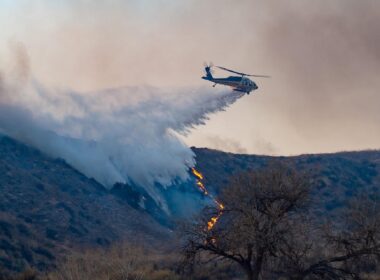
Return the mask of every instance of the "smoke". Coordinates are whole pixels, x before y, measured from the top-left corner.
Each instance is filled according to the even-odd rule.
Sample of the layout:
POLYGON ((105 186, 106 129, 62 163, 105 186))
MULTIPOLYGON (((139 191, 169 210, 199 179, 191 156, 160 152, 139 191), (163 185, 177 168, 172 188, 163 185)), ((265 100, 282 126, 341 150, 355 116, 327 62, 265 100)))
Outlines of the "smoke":
POLYGON ((272 79, 256 79, 259 89, 254 96, 248 98, 224 114, 213 116, 206 129, 199 128, 184 140, 191 145, 219 148, 218 142, 208 140, 214 135, 235 141, 250 153, 268 153, 267 145, 256 145, 260 138, 269 139, 278 155, 379 148, 380 131, 378 125, 380 118, 379 101, 380 39, 378 32, 380 25, 380 0, 335 0, 329 1, 299 0, 252 0, 184 1, 166 0, 164 6, 162 1, 130 0, 97 1, 77 0, 56 1, 38 0, 34 1, 20 0, 16 1, 0 1, 0 25, 8 27, 0 29, 0 37, 3 43, 12 38, 22 41, 28 49, 34 76, 45 85, 74 88, 83 91, 129 84, 153 84, 161 87, 172 86, 195 85, 204 83, 199 77, 201 64, 205 60, 247 73, 272 75, 272 79))
POLYGON ((91 92, 79 92, 71 90, 59 90, 47 88, 33 79, 28 79, 27 56, 26 51, 21 48, 14 53, 19 59, 14 60, 13 68, 18 69, 12 77, 9 71, 2 70, 2 76, 0 103, 0 130, 5 134, 38 148, 49 155, 62 158, 68 163, 86 175, 109 187, 118 182, 132 182, 146 188, 150 195, 158 200, 158 195, 155 184, 168 186, 177 181, 182 181, 188 179, 188 169, 195 164, 193 152, 178 138, 179 134, 185 135, 195 126, 204 124, 210 114, 223 110, 244 95, 227 90, 217 90, 209 88, 159 88, 148 86, 125 87, 91 92))
MULTIPOLYGON (((380 97, 377 93, 380 85, 378 75, 380 68, 380 38, 377 34, 379 28, 380 2, 371 0, 360 1, 350 0, 318 1, 297 1, 289 0, 284 2, 270 1, 263 6, 262 13, 270 15, 260 26, 260 36, 263 46, 262 56, 266 59, 268 64, 276 65, 271 73, 277 79, 277 85, 271 85, 267 88, 276 95, 277 104, 270 111, 286 116, 288 127, 286 134, 290 135, 291 128, 298 139, 305 139, 296 144, 297 139, 290 141, 293 150, 298 151, 301 147, 306 152, 317 152, 371 148, 379 148, 380 131, 378 127, 380 116, 378 108, 380 97)), ((283 144, 275 143, 277 147, 283 144)), ((283 143, 287 140, 281 138, 283 143)))
POLYGON ((210 135, 208 136, 204 136, 205 144, 206 148, 208 146, 212 146, 214 149, 223 151, 228 152, 240 154, 246 154, 247 150, 243 147, 241 146, 239 142, 232 139, 228 138, 221 137, 217 135, 210 135))

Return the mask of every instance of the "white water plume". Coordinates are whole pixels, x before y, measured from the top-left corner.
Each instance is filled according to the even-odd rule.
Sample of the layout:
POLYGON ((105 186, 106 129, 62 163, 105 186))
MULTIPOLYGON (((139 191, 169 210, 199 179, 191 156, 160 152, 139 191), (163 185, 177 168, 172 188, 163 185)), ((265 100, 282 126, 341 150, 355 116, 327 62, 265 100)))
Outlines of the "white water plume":
POLYGON ((167 187, 177 180, 186 180, 188 176, 188 169, 195 164, 193 151, 177 137, 177 133, 186 135, 192 127, 203 124, 210 114, 223 110, 244 95, 227 89, 201 88, 157 88, 149 86, 129 87, 82 93, 70 90, 50 90, 35 81, 12 79, 3 71, 0 77, 0 130, 5 134, 35 147, 52 156, 62 158, 68 163, 86 175, 109 187, 118 182, 132 182, 144 187, 153 197, 157 197, 155 182, 167 187))

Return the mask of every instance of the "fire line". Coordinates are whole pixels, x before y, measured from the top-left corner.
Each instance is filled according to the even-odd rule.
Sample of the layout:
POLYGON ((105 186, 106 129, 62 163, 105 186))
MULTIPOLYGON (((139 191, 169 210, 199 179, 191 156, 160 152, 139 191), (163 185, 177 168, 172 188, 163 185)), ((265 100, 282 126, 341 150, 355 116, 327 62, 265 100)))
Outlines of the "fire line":
POLYGON ((203 174, 194 168, 190 168, 193 174, 196 178, 196 184, 200 190, 203 194, 210 197, 216 205, 218 209, 219 210, 217 215, 213 217, 211 217, 209 221, 207 223, 207 230, 212 230, 212 229, 215 225, 221 216, 222 216, 224 208, 224 205, 221 203, 210 194, 209 193, 206 188, 203 182, 202 181, 204 178, 203 174))

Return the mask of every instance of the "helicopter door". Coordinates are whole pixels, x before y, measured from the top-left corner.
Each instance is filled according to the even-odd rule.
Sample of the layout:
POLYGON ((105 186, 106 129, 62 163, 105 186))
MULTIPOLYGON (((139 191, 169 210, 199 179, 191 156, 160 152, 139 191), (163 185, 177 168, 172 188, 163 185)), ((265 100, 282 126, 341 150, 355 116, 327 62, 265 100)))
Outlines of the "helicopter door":
POLYGON ((249 86, 249 82, 248 79, 244 78, 242 80, 242 85, 245 86, 249 86))

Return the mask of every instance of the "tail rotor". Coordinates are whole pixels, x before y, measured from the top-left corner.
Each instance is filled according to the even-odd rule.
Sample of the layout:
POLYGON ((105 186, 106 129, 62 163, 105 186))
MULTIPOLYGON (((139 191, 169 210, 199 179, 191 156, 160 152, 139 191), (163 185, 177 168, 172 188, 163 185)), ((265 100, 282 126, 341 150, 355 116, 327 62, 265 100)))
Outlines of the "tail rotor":
POLYGON ((204 62, 203 66, 204 64, 204 66, 206 77, 209 79, 213 79, 212 73, 213 75, 213 69, 211 68, 215 65, 211 62, 210 63, 204 62))

